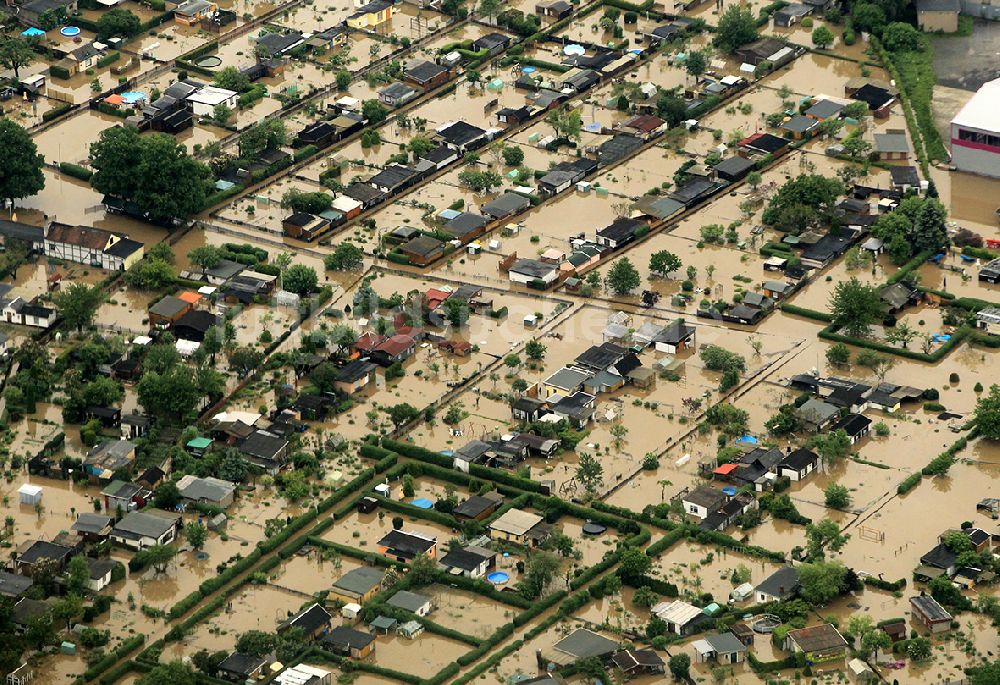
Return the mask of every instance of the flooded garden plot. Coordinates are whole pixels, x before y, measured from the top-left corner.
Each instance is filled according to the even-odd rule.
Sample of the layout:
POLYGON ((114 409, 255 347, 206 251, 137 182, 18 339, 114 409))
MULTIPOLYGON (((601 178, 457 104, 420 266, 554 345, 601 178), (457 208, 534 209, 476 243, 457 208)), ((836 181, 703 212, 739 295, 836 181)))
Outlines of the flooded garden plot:
POLYGON ((1000 228, 997 224, 995 211, 997 204, 994 200, 1000 190, 1000 181, 971 173, 951 172, 946 174, 936 173, 933 180, 939 189, 941 200, 948 208, 949 216, 956 221, 961 221, 963 226, 980 233, 986 238, 1000 238, 1000 228))
POLYGON ((581 553, 580 566, 584 568, 592 566, 602 561, 606 554, 614 551, 617 543, 621 541, 621 537, 614 529, 610 529, 599 535, 595 536, 584 533, 583 527, 586 522, 570 516, 563 516, 557 520, 556 527, 565 535, 571 538, 574 542, 575 550, 581 553))
MULTIPOLYGON (((861 76, 862 65, 855 62, 813 53, 808 53, 798 58, 788 66, 782 68, 762 79, 760 84, 768 88, 779 89, 783 86, 788 86, 797 96, 825 94, 834 97, 844 97, 844 87, 850 79, 861 76)), ((866 67, 870 78, 887 82, 890 78, 882 68, 873 65, 866 67)))
POLYGON ((474 648, 460 641, 430 633, 425 630, 412 639, 393 634, 378 636, 375 644, 374 663, 380 666, 408 673, 427 680, 461 656, 474 648))
POLYGON ((436 584, 421 589, 421 593, 431 597, 434 608, 430 617, 434 622, 463 634, 481 638, 488 636, 501 626, 511 621, 522 610, 501 603, 473 592, 436 584))
POLYGON ((230 598, 222 611, 196 626, 193 631, 178 642, 169 644, 164 650, 164 661, 189 657, 201 649, 229 651, 233 648, 240 634, 250 630, 273 632, 280 623, 296 612, 307 599, 294 593, 267 584, 248 584, 230 598))
MULTIPOLYGON (((11 544, 11 549, 15 549, 24 542, 40 539, 51 540, 64 530, 68 530, 75 520, 77 514, 94 511, 93 499, 100 499, 101 487, 27 474, 22 471, 13 473, 13 478, 0 484, 0 494, 4 507, 4 515, 14 517, 13 537, 6 538, 11 544), (25 483, 41 486, 43 490, 40 507, 19 503, 18 488, 25 483)), ((37 439, 46 441, 58 434, 60 427, 50 424, 36 424, 35 439, 21 434, 10 447, 11 453, 24 455, 30 443, 37 439)), ((22 420, 18 425, 30 423, 22 420)))
MULTIPOLYGON (((352 547, 377 556, 377 542, 392 529, 391 518, 401 515, 382 509, 368 514, 363 514, 356 511, 338 520, 320 536, 325 540, 352 547)), ((454 530, 437 523, 409 515, 402 515, 404 522, 403 529, 437 538, 438 545, 442 546, 458 534, 454 530)))
POLYGON ((204 31, 197 26, 186 26, 172 21, 130 42, 128 47, 131 51, 150 55, 161 61, 167 61, 175 59, 215 39, 215 36, 204 31))
POLYGON ((1000 455, 995 446, 975 444, 961 453, 946 475, 926 478, 906 495, 890 497, 880 506, 863 515, 847 531, 852 537, 842 551, 843 562, 859 571, 881 574, 887 579, 910 578, 914 568, 919 565, 919 558, 935 545, 939 535, 949 528, 957 528, 963 520, 978 519, 978 525, 986 525, 986 520, 976 515, 975 503, 991 494, 990 484, 1000 478, 1000 455), (892 525, 900 521, 907 521, 905 526, 892 525), (965 463, 970 457, 977 461, 965 463))
POLYGON ((307 554, 298 554, 290 558, 275 571, 272 577, 272 582, 297 592, 308 594, 315 594, 330 589, 334 581, 342 575, 364 565, 360 560, 337 553, 333 550, 313 549, 307 554))
POLYGON ((713 601, 725 605, 732 590, 743 582, 760 583, 780 568, 779 564, 748 556, 726 549, 697 544, 687 540, 683 540, 655 558, 653 569, 658 577, 676 586, 682 599, 690 600, 699 605, 713 601), (734 576, 750 577, 746 580, 733 581, 734 576), (712 599, 702 598, 706 594, 711 595, 712 599))
POLYGON ((289 210, 281 208, 282 197, 292 189, 303 193, 324 192, 332 197, 332 192, 326 190, 321 186, 290 176, 284 176, 258 191, 255 195, 234 200, 216 214, 221 219, 229 221, 242 222, 271 233, 282 234, 282 220, 289 214, 289 210))
POLYGON ((1000 304, 1000 284, 991 284, 977 280, 980 268, 986 264, 986 260, 976 260, 970 261, 963 259, 958 252, 949 250, 939 264, 928 262, 920 266, 917 270, 920 286, 930 289, 946 291, 958 297, 976 298, 1000 304))
MULTIPOLYGON (((281 239, 281 243, 275 243, 276 238, 270 237, 266 240, 260 240, 261 236, 250 233, 253 229, 245 229, 237 235, 231 235, 212 230, 194 230, 187 233, 173 246, 178 270, 187 270, 197 274, 201 268, 192 264, 188 256, 193 249, 204 245, 223 246, 227 243, 242 245, 246 244, 267 251, 270 261, 283 251, 289 251, 302 243, 289 239, 281 239)), ((315 251, 295 250, 293 264, 303 264, 316 270, 322 281, 323 267, 322 256, 315 251)))
POLYGON ((69 162, 77 164, 86 163, 89 159, 90 145, 97 141, 102 131, 122 124, 123 120, 118 117, 93 110, 88 110, 80 114, 77 114, 55 124, 33 138, 38 148, 38 152, 50 163, 69 162))

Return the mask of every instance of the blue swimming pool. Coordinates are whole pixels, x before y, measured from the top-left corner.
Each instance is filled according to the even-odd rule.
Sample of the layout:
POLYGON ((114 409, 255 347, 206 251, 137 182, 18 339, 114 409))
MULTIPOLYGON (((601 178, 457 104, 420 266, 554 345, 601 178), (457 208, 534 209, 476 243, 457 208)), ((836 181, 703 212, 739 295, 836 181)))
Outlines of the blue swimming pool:
POLYGON ((433 506, 433 502, 426 498, 418 498, 411 501, 410 504, 416 507, 423 509, 431 509, 433 506))
POLYGON ((505 584, 509 579, 509 575, 505 572, 499 571, 488 574, 487 579, 490 582, 496 585, 505 584))

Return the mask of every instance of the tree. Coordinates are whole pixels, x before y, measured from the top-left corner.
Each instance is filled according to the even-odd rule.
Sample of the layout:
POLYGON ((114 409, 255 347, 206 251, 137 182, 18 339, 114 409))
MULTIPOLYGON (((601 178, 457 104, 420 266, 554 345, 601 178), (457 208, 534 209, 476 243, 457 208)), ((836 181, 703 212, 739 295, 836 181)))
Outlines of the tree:
POLYGON ((238 450, 232 448, 225 451, 216 468, 216 476, 224 480, 237 483, 244 481, 251 471, 251 465, 242 455, 238 450))
POLYGON ((257 630, 250 630, 240 635, 235 646, 237 652, 255 657, 262 657, 267 655, 273 651, 277 645, 277 636, 271 633, 257 630))
POLYGON ((649 269, 652 274, 662 277, 667 277, 667 275, 680 269, 682 265, 680 258, 666 250, 661 250, 652 254, 650 257, 649 269))
POLYGON ((441 304, 446 319, 450 322, 452 326, 460 327, 466 324, 470 317, 470 307, 468 301, 462 298, 454 297, 450 297, 441 304))
POLYGON ((24 128, 4 117, 0 122, 0 149, 3 153, 0 157, 0 198, 7 200, 13 205, 15 200, 35 195, 45 187, 45 180, 42 170, 44 159, 37 151, 37 147, 24 128))
POLYGON ((213 83, 217 87, 240 93, 250 90, 251 84, 249 77, 234 66, 227 66, 216 73, 213 83))
POLYGON ((804 600, 815 606, 822 606, 841 594, 848 569, 841 562, 813 562, 799 565, 800 594, 804 600))
POLYGON ((365 100, 362 104, 362 116, 366 119, 368 124, 373 125, 377 125, 386 119, 388 115, 388 110, 382 103, 377 100, 365 100))
POLYGON ((848 540, 848 536, 841 533, 837 523, 829 519, 825 519, 817 523, 810 523, 806 525, 806 536, 807 540, 806 551, 807 557, 812 560, 821 560, 824 555, 824 549, 828 548, 832 551, 839 551, 848 540))
POLYGON ((578 463, 575 475, 577 481, 581 483, 589 496, 593 496, 603 484, 603 467, 599 461, 590 453, 580 453, 578 463))
POLYGON ((167 664, 158 665, 137 680, 136 685, 197 685, 198 680, 194 671, 187 665, 179 661, 174 661, 167 664))
POLYGON ((947 211, 940 201, 933 199, 927 199, 923 203, 917 213, 913 226, 913 241, 916 252, 927 251, 937 252, 949 246, 949 240, 947 226, 947 211))
POLYGON ((723 13, 719 20, 714 42, 724 53, 732 53, 738 48, 757 39, 758 35, 755 18, 749 8, 741 5, 730 5, 723 13))
POLYGON ((836 483, 832 483, 824 490, 825 503, 827 507, 838 509, 844 509, 851 505, 851 496, 847 487, 836 483))
POLYGON ((73 595, 81 596, 88 590, 88 586, 90 579, 90 572, 86 557, 83 555, 76 555, 69 562, 67 568, 67 582, 66 584, 67 592, 73 595))
POLYGON ((176 549, 168 545, 154 545, 142 551, 144 559, 147 563, 152 566, 157 573, 163 573, 176 554, 176 549))
POLYGON ((101 193, 134 202, 150 220, 157 222, 186 218, 202 209, 208 194, 212 173, 208 166, 188 155, 185 146, 168 134, 157 133, 140 136, 135 127, 125 126, 105 129, 90 147, 91 166, 95 170, 90 184, 101 193))
POLYGON ((68 287, 60 289, 53 298, 60 315, 67 325, 80 331, 93 320, 97 310, 103 300, 103 293, 98 285, 91 287, 81 283, 72 283, 68 287))
POLYGON ((892 641, 888 633, 879 628, 875 628, 864 633, 861 639, 861 644, 864 651, 869 654, 873 654, 876 659, 878 659, 880 649, 885 649, 891 646, 892 641))
POLYGON ((496 173, 491 171, 477 171, 467 170, 459 173, 458 178, 460 184, 470 189, 476 193, 483 193, 488 192, 493 188, 501 186, 503 182, 503 177, 496 173))
POLYGON ((657 99, 656 105, 658 116, 665 120, 671 128, 678 126, 682 122, 689 118, 686 101, 682 98, 668 93, 662 93, 657 99))
POLYGON ((622 257, 614 263, 609 270, 605 280, 605 286, 615 294, 621 296, 627 295, 637 288, 641 283, 641 278, 638 271, 627 257, 622 257))
POLYGON ((821 49, 825 49, 834 42, 835 38, 834 34, 825 26, 820 26, 812 31, 812 43, 821 49))
POLYGON ((700 50, 696 50, 689 53, 685 64, 685 68, 688 74, 696 79, 707 70, 708 64, 708 60, 706 54, 700 50))
POLYGON ((527 342, 525 346, 525 352, 529 359, 538 360, 544 358, 546 351, 546 347, 544 344, 537 340, 532 339, 527 342))
POLYGON ((28 38, 17 34, 7 34, 0 38, 0 66, 13 70, 15 80, 19 79, 19 69, 30 64, 36 57, 34 50, 37 40, 28 38))
POLYGON ((850 350, 844 343, 837 343, 826 350, 826 358, 828 363, 834 366, 844 366, 849 362, 850 356, 850 350))
POLYGON ((542 595, 557 573, 562 563, 557 556, 543 550, 536 550, 529 556, 525 566, 525 573, 519 585, 522 594, 528 599, 536 599, 542 595))
POLYGON ((843 143, 844 153, 853 159, 860 160, 866 158, 871 151, 872 145, 859 135, 851 135, 846 138, 843 143))
POLYGON ((318 278, 314 268, 303 265, 293 265, 287 269, 282 277, 282 283, 285 290, 295 293, 301 296, 305 296, 314 292, 318 284, 318 278))
POLYGON ((263 151, 276 149, 288 142, 288 132, 283 120, 275 118, 263 120, 245 129, 240 135, 238 142, 240 156, 245 159, 256 160, 263 151))
POLYGON ((893 343, 900 343, 905 350, 911 341, 919 335, 917 331, 911 327, 906 321, 899 322, 893 327, 887 330, 885 336, 886 341, 893 343))
POLYGON ((809 445, 822 457, 829 462, 847 456, 850 450, 851 446, 850 438, 843 429, 838 429, 833 431, 815 436, 809 445))
POLYGON ((58 621, 65 622, 67 632, 71 629, 71 622, 82 613, 83 606, 82 599, 77 595, 73 594, 69 594, 52 605, 52 614, 53 620, 58 621))
POLYGON ((691 663, 691 657, 687 654, 682 652, 672 655, 667 663, 671 674, 675 680, 679 680, 686 683, 690 678, 689 674, 691 663))
POLYGON ((244 377, 260 366, 264 357, 263 353, 251 347, 241 346, 233 350, 229 356, 229 368, 233 371, 240 377, 244 377))
POLYGON ((649 608, 655 605, 659 600, 659 595, 648 586, 642 586, 634 592, 632 600, 635 605, 641 608, 649 608))
POLYGON ((128 286, 142 290, 157 290, 165 287, 175 282, 177 278, 177 272, 171 264, 164 260, 149 255, 144 259, 139 261, 127 270, 125 276, 125 281, 128 286))
POLYGON ((625 548, 621 554, 619 572, 623 580, 627 583, 633 584, 642 582, 645 579, 652 568, 652 559, 639 548, 630 546, 625 548))
POLYGON ((502 154, 504 162, 507 166, 516 167, 523 163, 525 156, 523 149, 517 145, 508 145, 503 148, 502 154))
POLYGON ((185 537, 193 549, 200 550, 204 545, 207 539, 208 533, 208 529, 201 523, 197 521, 190 521, 185 526, 185 537))
POLYGON ((994 685, 1000 681, 1000 660, 986 663, 968 671, 968 680, 967 685, 994 685))
POLYGON ((545 118, 545 122, 553 128, 556 136, 573 140, 579 140, 581 135, 582 127, 582 117, 580 111, 577 109, 570 110, 564 107, 550 111, 545 118))
POLYGON ((920 51, 923 47, 923 37, 920 31, 910 24, 902 22, 892 22, 887 25, 882 33, 882 41, 885 48, 891 52, 920 51))
POLYGON ((335 77, 336 85, 338 90, 343 91, 348 89, 352 80, 352 75, 347 69, 341 69, 336 72, 335 77))
POLYGON ((421 411, 406 403, 402 403, 383 409, 388 415, 394 426, 399 427, 415 419, 421 415, 421 411))
POLYGON ((1000 440, 1000 385, 994 384, 990 386, 989 393, 978 399, 974 414, 976 426, 981 436, 990 440, 1000 440))
MULTIPOLYGON (((917 638, 909 641, 907 648, 907 655, 912 661, 919 662, 925 661, 931 658, 932 652, 930 640, 923 638, 917 638)), ((995 683, 1000 681, 1000 669, 998 669, 994 680, 988 681, 995 683)), ((968 683, 976 683, 974 676, 968 683)))
POLYGON ((409 563, 409 571, 408 575, 416 585, 421 586, 431 584, 438 578, 439 574, 436 561, 425 554, 420 554, 409 563))
POLYGON ((154 492, 153 499, 153 503, 157 508, 165 510, 174 510, 183 499, 175 482, 171 480, 165 480, 162 484, 158 486, 154 492))
POLYGON ((221 251, 218 247, 210 245, 204 245, 192 249, 188 254, 188 258, 191 263, 201 268, 203 272, 216 267, 221 263, 223 259, 221 251))
POLYGON ((99 40, 104 41, 113 37, 123 37, 128 38, 138 34, 141 30, 141 23, 139 18, 129 10, 118 8, 107 11, 97 20, 97 34, 99 40))
POLYGON ((504 4, 502 0, 479 0, 478 9, 479 14, 487 18, 488 19, 497 13, 502 8, 504 4))
POLYGON ((869 334, 871 325, 880 320, 883 314, 883 307, 878 288, 874 286, 861 283, 855 276, 848 280, 838 282, 829 301, 834 324, 843 329, 846 334, 853 337, 863 337, 869 334))
POLYGON ((193 372, 190 368, 178 365, 170 368, 161 373, 146 371, 137 385, 138 398, 141 405, 151 414, 165 419, 176 420, 191 416, 196 410, 199 399, 203 396, 193 372))
POLYGON ((363 250, 352 243, 346 242, 342 242, 337 245, 333 253, 326 255, 324 259, 324 265, 326 269, 336 271, 346 271, 356 269, 363 265, 364 255, 363 250))
POLYGON ((305 212, 311 214, 319 214, 326 211, 331 207, 333 199, 331 195, 323 192, 304 192, 295 188, 291 188, 283 194, 281 201, 281 207, 285 209, 290 209, 297 212, 305 212))
POLYGON ((762 215, 762 221, 781 230, 788 230, 794 227, 789 219, 805 212, 808 225, 827 222, 832 218, 838 198, 845 190, 842 182, 837 178, 830 178, 813 174, 799 175, 784 184, 772 198, 762 215))

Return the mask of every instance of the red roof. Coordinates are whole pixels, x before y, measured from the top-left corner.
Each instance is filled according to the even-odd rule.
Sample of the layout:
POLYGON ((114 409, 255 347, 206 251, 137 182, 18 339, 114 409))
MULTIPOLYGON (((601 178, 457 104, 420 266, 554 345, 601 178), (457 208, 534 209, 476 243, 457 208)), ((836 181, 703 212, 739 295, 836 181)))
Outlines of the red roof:
POLYGON ((728 463, 720 466, 715 469, 712 473, 719 475, 728 475, 737 469, 741 465, 734 463, 728 463))
POLYGON ((414 339, 407 335, 399 334, 391 337, 380 344, 376 349, 392 357, 396 357, 415 344, 414 339))
POLYGON ((644 133, 651 133, 664 124, 664 120, 652 115, 645 114, 636 116, 622 124, 623 127, 631 128, 644 133))
POLYGON ((442 302, 450 297, 452 293, 433 288, 432 288, 427 291, 426 296, 427 306, 432 310, 436 309, 442 302))
POLYGON ((354 345, 355 349, 368 352, 372 351, 385 341, 386 337, 370 332, 368 332, 361 335, 358 340, 354 345))
POLYGON ((749 144, 753 142, 763 136, 764 134, 763 132, 759 132, 751 135, 745 138, 737 144, 741 146, 749 144))

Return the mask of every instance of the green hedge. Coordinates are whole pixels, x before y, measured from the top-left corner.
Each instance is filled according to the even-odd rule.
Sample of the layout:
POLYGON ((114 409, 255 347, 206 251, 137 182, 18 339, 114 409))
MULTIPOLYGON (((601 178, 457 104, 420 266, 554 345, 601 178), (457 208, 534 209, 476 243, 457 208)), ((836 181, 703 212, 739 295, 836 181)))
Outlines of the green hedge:
POLYGON ((50 76, 57 79, 64 80, 69 80, 71 77, 69 70, 61 66, 57 65, 50 65, 49 70, 50 76))
POLYGON ((867 576, 863 581, 865 585, 890 592, 896 592, 905 589, 907 582, 906 578, 902 578, 892 582, 883 580, 877 577, 867 576))
POLYGON ((146 638, 144 634, 138 634, 123 641, 119 647, 108 653, 101 659, 86 670, 82 677, 86 681, 91 681, 101 675, 144 643, 146 638))
POLYGON ((84 181, 89 182, 93 175, 92 171, 80 165, 67 162, 60 162, 59 167, 60 171, 65 174, 84 181))
POLYGON ((922 473, 919 472, 912 474, 902 481, 897 487, 897 494, 901 495, 906 493, 913 489, 916 485, 920 483, 922 479, 922 473))
POLYGON ((999 254, 987 249, 970 246, 963 246, 961 253, 964 255, 990 261, 1000 256, 999 254))
POLYGON ((789 314, 795 315, 823 322, 830 323, 833 321, 833 316, 826 312, 822 312, 788 303, 782 303, 778 306, 780 310, 789 314))
POLYGON ((43 113, 42 118, 42 122, 47 122, 59 117, 73 109, 73 105, 66 103, 62 103, 43 113))
POLYGON ((115 51, 105 55, 96 61, 96 68, 102 68, 114 63, 121 59, 121 55, 119 51, 115 51))
POLYGON ((912 258, 905 264, 887 279, 887 284, 891 285, 897 283, 928 260, 933 255, 933 251, 923 251, 912 258))
POLYGON ((421 679, 411 674, 393 670, 365 661, 348 659, 319 648, 312 648, 303 655, 302 661, 315 661, 333 664, 337 664, 344 672, 358 671, 378 675, 391 680, 395 680, 414 685, 421 683, 421 679))
POLYGON ((899 348, 868 339, 852 337, 834 332, 835 327, 831 325, 819 332, 819 337, 828 340, 848 344, 927 363, 934 363, 941 359, 968 336, 972 328, 968 325, 961 326, 952 334, 950 339, 933 352, 929 354, 912 350, 899 348))
MULTIPOLYGON (((492 481, 530 492, 541 492, 541 485, 534 481, 518 477, 505 471, 473 464, 470 468, 470 475, 478 478, 492 481)), ((423 461, 450 469, 453 465, 451 458, 436 452, 409 443, 392 440, 382 440, 383 446, 404 456, 423 461)))
POLYGON ((318 152, 318 148, 314 145, 310 144, 297 149, 294 153, 293 158, 295 162, 298 162, 314 155, 318 152))

